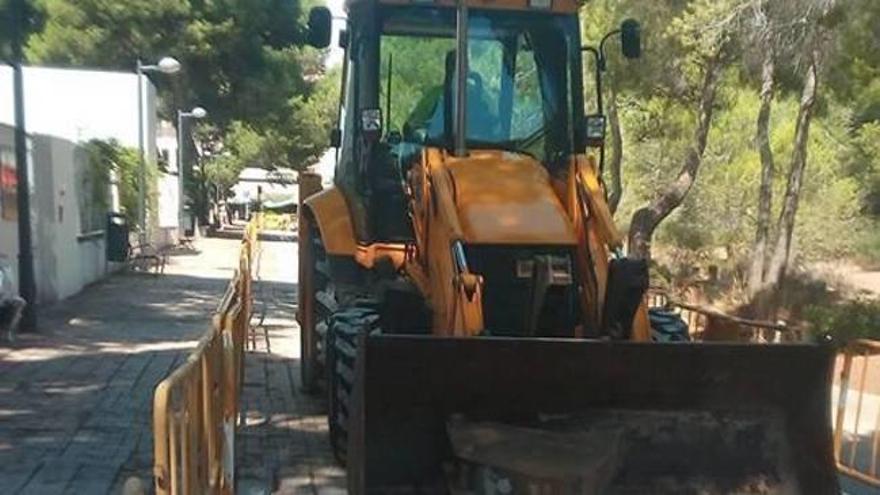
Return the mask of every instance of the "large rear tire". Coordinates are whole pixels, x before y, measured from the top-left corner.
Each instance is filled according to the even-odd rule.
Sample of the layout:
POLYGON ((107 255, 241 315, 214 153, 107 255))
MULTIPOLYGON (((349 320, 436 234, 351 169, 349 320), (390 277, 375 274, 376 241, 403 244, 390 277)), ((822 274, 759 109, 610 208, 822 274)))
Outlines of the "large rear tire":
POLYGON ((652 340, 655 342, 687 342, 691 341, 688 325, 682 318, 680 314, 661 308, 651 308, 649 311, 649 318, 652 334, 652 340))
POLYGON ((303 287, 308 292, 305 296, 311 300, 308 306, 312 313, 301 330, 301 374, 303 389, 306 393, 315 394, 320 390, 320 379, 325 375, 324 368, 326 364, 326 350, 325 343, 327 330, 330 317, 337 308, 334 286, 330 274, 328 258, 319 232, 316 226, 309 222, 308 237, 306 248, 310 250, 309 256, 311 264, 304 268, 310 270, 310 287, 303 287))
POLYGON ((339 310, 331 317, 325 346, 327 355, 328 422, 331 446, 335 457, 344 466, 347 458, 349 430, 349 420, 351 413, 351 406, 356 380, 356 365, 358 338, 360 334, 372 334, 380 331, 378 310, 370 301, 358 301, 351 307, 339 310))

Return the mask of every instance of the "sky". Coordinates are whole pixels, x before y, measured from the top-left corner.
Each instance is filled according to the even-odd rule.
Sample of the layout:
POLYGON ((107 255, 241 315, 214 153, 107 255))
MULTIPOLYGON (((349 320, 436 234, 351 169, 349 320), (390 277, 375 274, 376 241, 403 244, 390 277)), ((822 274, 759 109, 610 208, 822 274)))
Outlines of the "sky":
POLYGON ((333 35, 328 56, 325 62, 326 67, 328 68, 341 63, 344 51, 338 47, 338 32, 344 28, 345 22, 340 18, 345 16, 344 3, 345 0, 326 0, 326 5, 330 10, 334 17, 333 24, 334 35, 333 35))
MULTIPOLYGON (((326 0, 326 5, 334 16, 333 25, 334 34, 332 38, 329 52, 325 62, 325 67, 329 68, 342 63, 344 52, 338 45, 338 32, 345 27, 345 22, 341 18, 345 16, 344 4, 345 0, 326 0)), ((310 167, 322 176, 322 182, 326 188, 332 183, 333 174, 336 161, 336 150, 330 147, 321 157, 318 163, 310 167)))

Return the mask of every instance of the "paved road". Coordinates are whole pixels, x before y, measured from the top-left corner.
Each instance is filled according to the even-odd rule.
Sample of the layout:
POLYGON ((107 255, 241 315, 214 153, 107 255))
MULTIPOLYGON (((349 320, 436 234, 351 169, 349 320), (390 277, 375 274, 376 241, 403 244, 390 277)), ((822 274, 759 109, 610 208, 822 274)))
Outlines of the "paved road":
POLYGON ((120 484, 131 474, 149 480, 152 468, 151 403, 153 386, 181 361, 207 327, 209 315, 223 291, 237 261, 238 241, 205 239, 197 247, 200 252, 172 256, 165 275, 118 274, 90 287, 80 294, 40 313, 40 334, 22 335, 14 345, 0 344, 0 493, 63 494, 118 493, 120 484))

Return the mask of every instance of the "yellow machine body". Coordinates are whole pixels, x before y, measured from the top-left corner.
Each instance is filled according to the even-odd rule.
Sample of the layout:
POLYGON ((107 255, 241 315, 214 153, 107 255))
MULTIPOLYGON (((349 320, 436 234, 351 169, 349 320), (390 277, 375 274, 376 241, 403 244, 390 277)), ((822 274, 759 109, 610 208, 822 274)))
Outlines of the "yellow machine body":
MULTIPOLYGON (((601 313, 586 308, 603 308, 610 252, 622 246, 621 237, 614 224, 592 159, 582 155, 572 157, 565 181, 553 180, 545 168, 531 157, 502 151, 476 151, 466 158, 455 157, 438 148, 427 148, 411 172, 408 182, 415 240, 412 250, 398 244, 358 245, 343 194, 335 187, 306 198, 304 209, 317 226, 328 254, 350 256, 365 267, 372 267, 377 257, 389 257, 415 281, 429 302, 434 315, 432 331, 435 335, 458 336, 478 335, 484 328, 481 296, 483 280, 480 273, 456 273, 451 246, 455 243, 503 245, 545 245, 576 246, 580 261, 576 266, 581 281, 595 275, 598 290, 582 287, 585 320, 597 324, 603 319, 601 313), (586 259, 598 260, 587 266, 586 259)), ((644 306, 637 313, 632 334, 633 340, 648 341, 650 331, 644 306)))

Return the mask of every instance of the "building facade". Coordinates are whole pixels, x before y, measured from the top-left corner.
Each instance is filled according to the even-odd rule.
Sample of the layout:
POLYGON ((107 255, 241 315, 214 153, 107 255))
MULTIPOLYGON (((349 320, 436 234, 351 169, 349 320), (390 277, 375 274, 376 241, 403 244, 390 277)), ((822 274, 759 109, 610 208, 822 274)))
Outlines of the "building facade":
MULTIPOLYGON (((32 239, 38 302, 49 303, 68 297, 78 292, 85 286, 100 279, 116 267, 105 261, 105 239, 103 223, 110 201, 110 190, 96 191, 95 178, 85 151, 79 144, 58 137, 43 135, 29 135, 28 158, 31 184, 30 195, 32 239)), ((10 261, 17 285, 18 231, 19 212, 17 206, 13 130, 11 126, 0 124, 0 168, 2 175, 0 182, 0 256, 10 261)), ((101 181, 99 187, 106 185, 106 181, 101 181)))
MULTIPOLYGON (((29 135, 29 159, 31 170, 31 210, 38 297, 40 302, 51 302, 76 293, 85 285, 103 277, 112 267, 105 262, 105 215, 119 204, 114 190, 108 191, 109 201, 99 200, 89 182, 88 161, 81 144, 93 139, 114 140, 124 146, 137 149, 139 145, 138 79, 135 73, 41 67, 25 67, 23 73, 26 128, 29 135)), ((165 151, 159 152, 156 89, 147 76, 141 80, 143 100, 143 123, 146 160, 156 164, 160 153, 167 154, 169 162, 165 173, 160 173, 155 187, 159 193, 158 210, 148 216, 153 219, 150 237, 152 243, 159 245, 176 241, 178 193, 176 166, 176 141, 174 133, 165 132, 162 141, 165 151)), ((13 105, 12 72, 8 66, 0 66, 0 257, 8 258, 17 269, 18 244, 13 135, 14 109, 13 105)))

